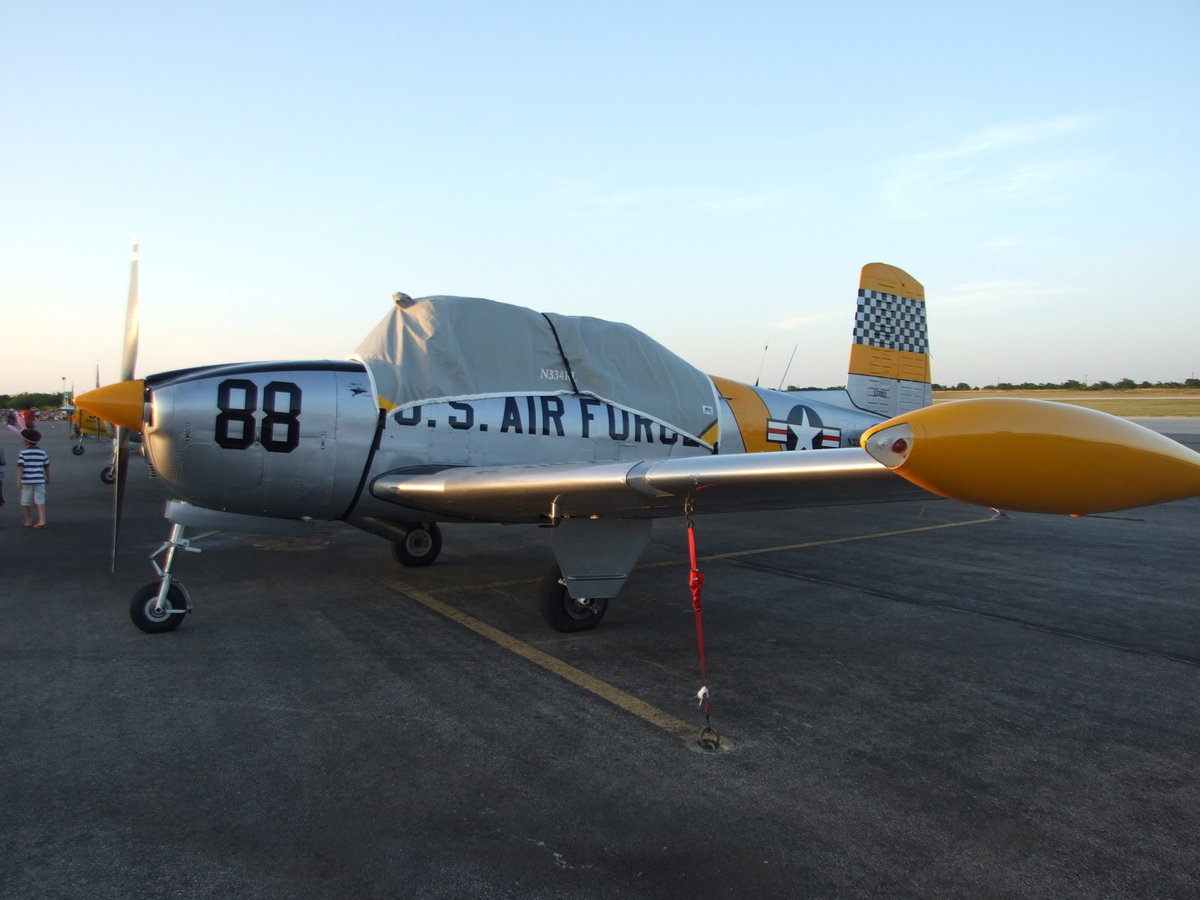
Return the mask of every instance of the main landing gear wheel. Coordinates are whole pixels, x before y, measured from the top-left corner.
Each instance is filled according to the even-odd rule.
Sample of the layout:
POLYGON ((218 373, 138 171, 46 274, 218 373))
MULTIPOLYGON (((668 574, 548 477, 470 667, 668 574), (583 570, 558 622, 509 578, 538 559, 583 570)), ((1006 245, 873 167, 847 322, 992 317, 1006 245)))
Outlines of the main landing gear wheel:
POLYGON ((148 633, 161 633, 173 630, 179 626, 190 607, 190 603, 186 590, 177 582, 173 582, 168 590, 167 596, 161 609, 156 610, 158 595, 161 585, 158 581, 145 586, 136 593, 132 599, 130 609, 131 620, 142 631, 148 633))
POLYGON ((413 567, 427 566, 433 563, 438 556, 442 547, 442 538, 439 526, 435 522, 428 525, 415 525, 409 528, 402 539, 392 543, 392 554, 397 561, 406 566, 413 567))
POLYGON ((115 482, 115 467, 110 465, 102 470, 100 474, 100 477, 103 483, 111 485, 115 482))
POLYGON ((556 566, 548 570, 542 582, 540 593, 540 608, 545 619, 556 631, 567 633, 579 632, 593 629, 598 625, 606 613, 609 600, 605 598, 574 599, 570 595, 562 578, 560 569, 556 566))
POLYGON ((72 448, 72 454, 77 456, 85 454, 85 449, 80 443, 72 448))

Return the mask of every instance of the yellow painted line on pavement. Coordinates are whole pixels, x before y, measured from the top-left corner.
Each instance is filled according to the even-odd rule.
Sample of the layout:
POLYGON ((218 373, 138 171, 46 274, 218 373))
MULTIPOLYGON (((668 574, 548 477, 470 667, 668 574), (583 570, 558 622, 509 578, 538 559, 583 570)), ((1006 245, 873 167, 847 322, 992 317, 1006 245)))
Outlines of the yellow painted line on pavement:
MULTIPOLYGON (((694 744, 699 734, 697 726, 669 714, 647 702, 628 693, 514 637, 434 597, 431 593, 381 577, 374 577, 375 581, 413 600, 518 656, 574 684, 619 708, 636 716, 670 735, 694 744)), ((724 560, 758 554, 777 552, 926 532, 989 522, 995 518, 981 519, 812 541, 702 556, 699 561, 724 560)), ((687 564, 687 559, 641 565, 637 568, 655 568, 687 564)), ((492 587, 525 583, 513 580, 480 587, 492 587)))
POLYGON ((649 723, 675 737, 694 742, 699 734, 699 727, 673 716, 626 692, 467 614, 435 598, 431 594, 405 585, 401 588, 391 581, 381 578, 374 579, 505 649, 570 682, 649 723))
MULTIPOLYGON (((997 518, 993 517, 889 531, 822 539, 798 543, 761 548, 757 548, 698 556, 698 562, 731 559, 746 556, 787 551, 899 536, 994 522, 997 518)), ((638 565, 638 568, 654 568, 689 564, 689 560, 683 559, 638 565)))

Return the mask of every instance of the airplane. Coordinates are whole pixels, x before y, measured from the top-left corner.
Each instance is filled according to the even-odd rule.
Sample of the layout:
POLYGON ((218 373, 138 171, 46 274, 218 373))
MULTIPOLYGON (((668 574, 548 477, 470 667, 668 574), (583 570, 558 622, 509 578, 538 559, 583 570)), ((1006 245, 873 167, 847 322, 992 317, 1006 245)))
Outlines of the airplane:
POLYGON ((1200 455, 1160 434, 1100 412, 1044 401, 977 398, 933 405, 924 287, 899 267, 873 262, 861 270, 846 387, 835 391, 778 391, 706 375, 631 325, 596 318, 546 313, 482 298, 395 295, 387 314, 347 360, 278 361, 208 365, 133 378, 137 349, 137 247, 134 243, 121 382, 80 395, 75 403, 118 429, 113 542, 114 568, 131 431, 142 435, 144 455, 166 494, 170 536, 151 559, 159 577, 132 596, 130 618, 145 633, 170 632, 192 608, 190 596, 173 572, 179 551, 193 550, 186 529, 306 534, 316 520, 340 521, 386 539, 397 561, 412 568, 432 564, 443 546, 439 523, 523 523, 547 526, 556 563, 542 581, 538 603, 547 622, 561 632, 582 632, 598 625, 649 542, 652 518, 703 513, 860 504, 938 495, 997 509, 1082 515, 1200 496, 1200 455))
MULTIPOLYGON (((84 409, 71 405, 66 407, 72 424, 74 440, 72 454, 78 456, 85 455, 84 441, 89 439, 104 440, 108 445, 108 463, 100 470, 99 477, 103 483, 110 485, 115 483, 118 458, 118 444, 114 425, 103 420, 84 409)), ((95 384, 96 388, 100 388, 100 373, 97 365, 95 384)), ((130 437, 134 442, 140 444, 140 435, 130 437)), ((136 291, 136 280, 130 282, 136 291)))
POLYGON ((115 430, 114 426, 81 409, 73 409, 71 413, 75 441, 72 451, 73 455, 79 456, 85 453, 84 441, 88 439, 105 440, 111 445, 112 451, 110 461, 100 472, 100 480, 106 484, 113 484, 116 477, 116 455, 115 430))
MULTIPOLYGON (((112 425, 83 410, 72 408, 70 413, 73 424, 73 434, 75 441, 72 451, 73 455, 83 455, 86 451, 83 445, 85 439, 104 439, 109 442, 115 433, 112 425)), ((111 479, 105 479, 106 483, 112 484, 111 479)))

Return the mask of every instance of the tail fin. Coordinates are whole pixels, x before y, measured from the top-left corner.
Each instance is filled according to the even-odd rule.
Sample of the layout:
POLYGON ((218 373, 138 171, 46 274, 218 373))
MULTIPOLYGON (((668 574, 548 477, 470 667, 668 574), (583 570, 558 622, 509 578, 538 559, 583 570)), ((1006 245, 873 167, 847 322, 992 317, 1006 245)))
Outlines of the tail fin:
POLYGON ((847 382, 847 393, 856 407, 888 418, 932 404, 929 348, 923 286, 901 269, 881 263, 870 263, 862 269, 847 382))

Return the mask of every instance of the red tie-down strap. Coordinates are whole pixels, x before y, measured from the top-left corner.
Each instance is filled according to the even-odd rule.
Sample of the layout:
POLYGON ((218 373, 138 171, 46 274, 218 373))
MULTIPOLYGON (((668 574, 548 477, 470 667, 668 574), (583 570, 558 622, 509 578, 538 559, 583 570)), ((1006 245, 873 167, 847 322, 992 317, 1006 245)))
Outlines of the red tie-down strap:
POLYGON ((720 736, 710 725, 710 708, 703 635, 701 591, 705 576, 698 570, 694 525, 691 518, 692 505, 690 499, 685 507, 690 559, 689 587, 691 591, 695 615, 698 647, 702 679, 702 686, 697 695, 705 714, 705 727, 700 731, 699 744, 706 749, 716 749, 720 742, 720 736))
POLYGON ((687 524, 691 569, 689 577, 689 583, 695 615, 698 645, 702 679, 704 686, 701 690, 700 697, 707 716, 708 704, 707 679, 703 635, 701 591, 705 576, 698 569, 694 526, 689 516, 687 524))

